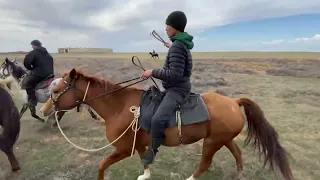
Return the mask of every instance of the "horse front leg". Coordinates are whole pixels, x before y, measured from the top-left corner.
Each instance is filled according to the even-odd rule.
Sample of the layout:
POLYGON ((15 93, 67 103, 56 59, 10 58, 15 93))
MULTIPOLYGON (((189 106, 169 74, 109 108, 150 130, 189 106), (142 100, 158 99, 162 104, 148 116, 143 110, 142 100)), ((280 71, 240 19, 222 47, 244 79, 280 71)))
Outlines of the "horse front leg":
MULTIPOLYGON (((151 175, 151 171, 149 167, 149 165, 144 165, 144 171, 143 175, 138 176, 137 180, 146 180, 150 179, 151 175)), ((145 157, 146 151, 147 150, 145 146, 141 145, 136 145, 136 150, 137 150, 141 160, 142 158, 143 160, 144 155, 145 157)))
POLYGON ((54 119, 54 122, 51 127, 52 128, 57 126, 57 121, 58 120, 59 124, 62 118, 65 113, 66 112, 58 112, 57 115, 59 117, 55 117, 55 116, 53 117, 58 119, 56 121, 56 119, 54 119))
POLYGON ((104 180, 104 172, 109 166, 126 158, 130 156, 130 152, 126 151, 125 152, 121 152, 116 149, 114 152, 113 152, 100 163, 99 168, 98 180, 104 180))

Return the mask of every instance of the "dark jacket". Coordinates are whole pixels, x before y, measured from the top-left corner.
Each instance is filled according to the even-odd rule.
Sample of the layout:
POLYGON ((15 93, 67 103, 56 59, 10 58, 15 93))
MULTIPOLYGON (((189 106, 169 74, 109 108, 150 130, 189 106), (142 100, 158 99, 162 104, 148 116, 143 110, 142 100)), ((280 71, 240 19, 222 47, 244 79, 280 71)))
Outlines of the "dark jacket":
POLYGON ((188 97, 191 91, 191 86, 190 77, 192 73, 192 69, 193 65, 190 49, 192 49, 194 45, 192 41, 193 37, 187 33, 183 33, 171 38, 172 44, 168 52, 165 63, 163 69, 153 69, 152 76, 158 79, 162 80, 162 84, 164 88, 168 91, 174 91, 178 93, 184 99, 188 97))
POLYGON ((48 75, 54 74, 54 66, 53 59, 52 57, 44 47, 39 47, 29 52, 26 56, 24 60, 24 66, 29 70, 31 70, 32 74, 32 75, 42 77, 44 78, 50 76, 48 75))

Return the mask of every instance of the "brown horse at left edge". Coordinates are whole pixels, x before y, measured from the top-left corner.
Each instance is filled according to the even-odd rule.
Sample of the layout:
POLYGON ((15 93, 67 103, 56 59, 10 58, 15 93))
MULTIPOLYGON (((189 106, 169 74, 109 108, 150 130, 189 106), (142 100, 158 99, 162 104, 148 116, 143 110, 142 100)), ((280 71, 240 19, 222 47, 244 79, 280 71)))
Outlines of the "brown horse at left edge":
MULTIPOLYGON (((207 108, 211 118, 206 121, 182 126, 180 130, 183 135, 182 144, 191 144, 203 139, 203 144, 202 155, 199 168, 186 180, 197 180, 211 165, 214 154, 225 145, 230 150, 236 161, 238 176, 239 179, 244 179, 243 174, 243 163, 240 149, 234 141, 234 139, 242 130, 247 119, 248 127, 248 136, 245 142, 246 145, 251 144, 253 148, 258 150, 260 154, 264 156, 264 164, 269 163, 271 169, 274 171, 278 168, 282 174, 285 180, 295 180, 289 165, 288 154, 279 142, 277 132, 266 119, 262 110, 256 103, 247 98, 242 98, 235 100, 214 92, 208 92, 200 94, 207 108), (244 106, 244 115, 239 107, 244 106)), ((64 74, 62 79, 57 85, 53 91, 52 96, 42 108, 42 114, 49 115, 46 113, 54 107, 56 111, 75 108, 80 100, 93 98, 107 92, 113 92, 84 103, 92 107, 105 121, 106 131, 106 137, 110 143, 118 138, 132 123, 135 115, 130 111, 130 107, 134 106, 138 107, 141 102, 141 98, 145 91, 136 87, 126 87, 92 76, 88 76, 78 70, 73 69, 69 72, 64 74)), ((99 166, 98 180, 104 180, 104 172, 109 166, 122 160, 130 156, 132 149, 136 150, 141 158, 146 154, 146 147, 151 143, 151 135, 147 132, 140 128, 135 137, 135 132, 130 129, 124 135, 113 144, 115 149, 109 156, 102 160, 99 166)), ((168 127, 165 131, 165 137, 164 146, 175 147, 181 144, 178 126, 174 127, 168 127)), ((139 176, 137 180, 142 180, 149 179, 152 174, 148 165, 144 165, 144 174, 139 176)))

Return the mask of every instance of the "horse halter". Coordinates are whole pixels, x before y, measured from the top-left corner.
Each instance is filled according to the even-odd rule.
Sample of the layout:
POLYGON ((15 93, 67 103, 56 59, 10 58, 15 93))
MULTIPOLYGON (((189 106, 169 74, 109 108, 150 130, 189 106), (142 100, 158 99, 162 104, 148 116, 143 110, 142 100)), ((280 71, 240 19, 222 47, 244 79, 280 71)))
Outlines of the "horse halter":
POLYGON ((2 73, 4 76, 8 76, 9 74, 9 70, 8 66, 11 66, 5 62, 3 62, 1 66, 2 70, 2 73), (7 72, 8 73, 5 73, 5 69, 7 72))
POLYGON ((59 99, 63 94, 69 90, 74 89, 73 93, 76 100, 75 104, 77 108, 77 112, 79 112, 80 106, 85 100, 89 89, 90 83, 90 81, 88 81, 88 82, 84 96, 82 100, 82 102, 79 98, 78 100, 76 94, 77 89, 79 91, 76 87, 75 83, 76 83, 77 78, 73 78, 70 83, 62 79, 65 84, 67 84, 67 86, 63 91, 59 92, 56 98, 54 100, 51 92, 50 98, 53 104, 55 111, 59 111, 56 107, 57 102, 58 104, 59 99))

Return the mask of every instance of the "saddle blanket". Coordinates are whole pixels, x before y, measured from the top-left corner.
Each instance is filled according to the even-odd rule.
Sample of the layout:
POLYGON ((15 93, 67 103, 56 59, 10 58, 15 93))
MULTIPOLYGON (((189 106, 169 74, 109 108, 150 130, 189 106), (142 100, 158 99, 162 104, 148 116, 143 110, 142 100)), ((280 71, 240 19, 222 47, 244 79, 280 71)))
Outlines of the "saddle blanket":
MULTIPOLYGON (((48 88, 50 85, 55 79, 53 75, 50 75, 50 76, 42 81, 36 85, 35 90, 38 90, 48 88)), ((26 89, 26 86, 25 81, 26 81, 28 77, 26 77, 27 75, 21 78, 21 89, 26 89)))
MULTIPOLYGON (((181 123, 181 126, 193 124, 202 122, 206 121, 210 119, 210 115, 208 111, 207 107, 200 94, 195 93, 191 93, 189 99, 183 104, 178 108, 176 110, 170 117, 167 122, 168 122, 166 127, 173 127, 178 126, 178 123, 181 123), (178 114, 180 111, 180 117, 181 122, 179 122, 178 114)), ((156 111, 160 104, 165 94, 156 88, 157 87, 152 86, 143 94, 140 105, 140 109, 139 126, 145 131, 149 132, 151 127, 151 120, 156 111)))

